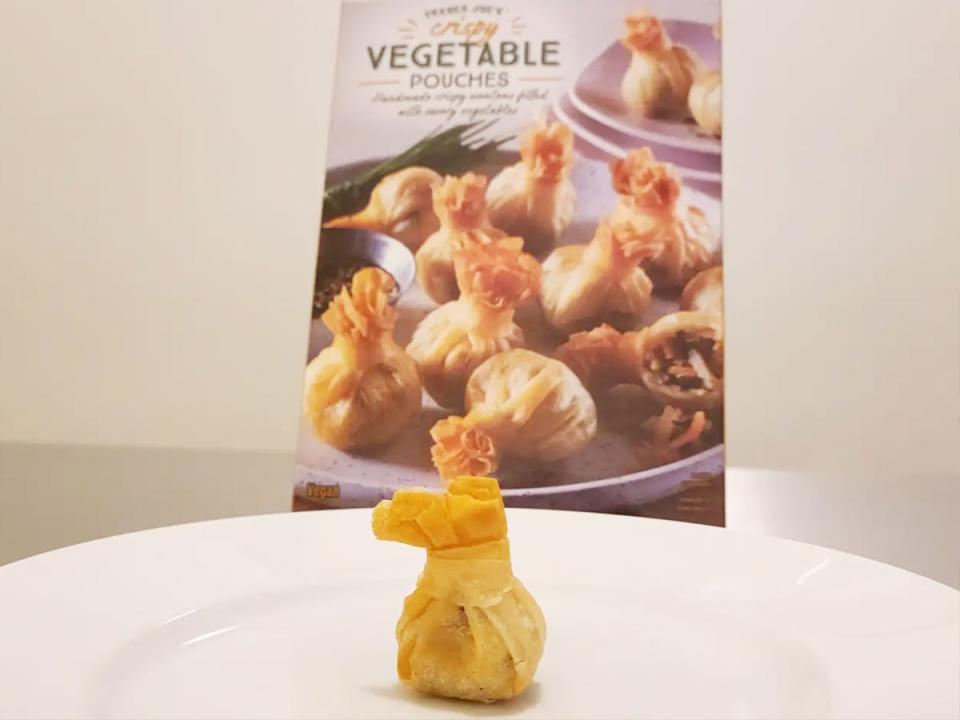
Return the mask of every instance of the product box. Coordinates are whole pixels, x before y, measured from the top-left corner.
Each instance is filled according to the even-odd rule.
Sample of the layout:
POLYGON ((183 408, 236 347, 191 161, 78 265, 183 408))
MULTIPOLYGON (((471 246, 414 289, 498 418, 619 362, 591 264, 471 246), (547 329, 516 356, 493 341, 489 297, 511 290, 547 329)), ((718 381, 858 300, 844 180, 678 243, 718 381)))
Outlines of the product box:
POLYGON ((294 509, 369 507, 404 486, 442 487, 443 479, 465 474, 497 476, 508 506, 613 512, 723 525, 723 349, 721 233, 721 97, 719 1, 711 0, 614 0, 587 4, 570 0, 516 0, 492 3, 395 0, 344 4, 342 8, 322 221, 298 445, 294 509))

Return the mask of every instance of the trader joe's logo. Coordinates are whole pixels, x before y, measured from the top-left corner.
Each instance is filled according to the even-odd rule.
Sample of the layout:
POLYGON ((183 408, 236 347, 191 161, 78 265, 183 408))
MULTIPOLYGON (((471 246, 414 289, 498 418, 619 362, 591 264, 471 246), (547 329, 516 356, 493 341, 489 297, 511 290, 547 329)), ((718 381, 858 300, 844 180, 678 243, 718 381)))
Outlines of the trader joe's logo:
POLYGON ((517 113, 517 106, 526 102, 541 102, 547 97, 549 84, 561 81, 561 43, 557 38, 533 37, 523 16, 512 13, 502 6, 478 4, 438 7, 401 18, 397 26, 397 36, 389 42, 368 43, 365 48, 369 78, 359 82, 362 87, 393 89, 374 90, 372 102, 394 104, 399 116, 432 115, 451 120, 460 115, 473 120, 483 116, 511 115, 517 113))

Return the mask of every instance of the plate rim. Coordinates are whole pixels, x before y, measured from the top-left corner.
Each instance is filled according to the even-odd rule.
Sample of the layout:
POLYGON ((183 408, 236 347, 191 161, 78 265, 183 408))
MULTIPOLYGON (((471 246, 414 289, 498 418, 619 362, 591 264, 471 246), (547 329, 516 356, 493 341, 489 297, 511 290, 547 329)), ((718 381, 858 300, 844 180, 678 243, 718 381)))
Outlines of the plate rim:
MULTIPOLYGON (((858 563, 864 563, 929 584, 939 591, 947 591, 960 602, 960 590, 936 579, 902 567, 834 547, 761 532, 685 521, 584 510, 534 508, 506 506, 508 529, 511 525, 511 516, 521 515, 589 517, 596 521, 672 528, 668 532, 678 531, 685 533, 720 536, 729 535, 766 544, 800 547, 809 550, 824 551, 858 563)), ((131 531, 88 540, 41 552, 0 566, 0 583, 4 582, 8 573, 14 568, 19 572, 28 564, 36 560, 48 561, 52 556, 85 551, 94 546, 112 545, 148 535, 181 532, 185 529, 199 530, 205 527, 252 524, 282 519, 289 523, 313 523, 328 515, 370 515, 373 507, 356 508, 326 508, 320 512, 303 512, 287 511, 225 517, 183 522, 131 531)))
MULTIPOLYGON (((960 617, 954 612, 960 592, 938 581, 889 564, 836 549, 748 531, 727 530, 699 524, 564 510, 507 508, 511 534, 525 550, 516 553, 518 574, 552 603, 568 592, 589 591, 593 552, 603 552, 605 542, 642 542, 660 557, 648 564, 640 552, 625 567, 614 553, 595 577, 631 593, 648 594, 652 602, 690 591, 707 591, 700 604, 715 620, 728 621, 776 639, 783 620, 796 616, 801 623, 790 644, 810 650, 832 692, 824 717, 850 717, 865 703, 876 716, 916 717, 910 708, 920 704, 934 717, 951 717, 957 707, 952 691, 952 668, 958 661, 952 638, 960 636, 960 617), (848 642, 820 629, 832 612, 832 596, 840 600, 838 623, 855 617, 862 601, 879 601, 878 621, 859 626, 871 641, 850 655, 848 642), (589 574, 577 588, 565 572, 564 546, 572 531, 594 539, 575 553, 577 566, 589 574), (859 668, 870 659, 889 688, 877 696, 859 668), (912 658, 927 651, 946 663, 930 676, 912 658), (834 572, 813 583, 814 591, 792 590, 833 560, 834 572), (771 616, 754 624, 752 608, 764 608, 769 599, 771 616), (936 625, 930 625, 915 612, 923 607, 935 613, 936 625), (547 537, 561 543, 548 552, 536 540, 547 537), (535 564, 544 551, 554 555, 545 567, 535 564), (755 572, 758 561, 764 569, 783 568, 784 572, 755 572), (855 598, 846 593, 851 580, 858 589, 855 598), (900 606, 886 623, 887 608, 900 606), (693 560, 695 570, 675 561, 693 560), (925 691, 924 703, 910 699, 925 691), (705 548, 704 563, 695 560, 705 548)), ((58 549, 0 568, 0 588, 16 610, 39 609, 17 633, 18 614, 10 613, 0 619, 0 628, 15 628, 10 641, 0 649, 0 663, 18 662, 5 689, 0 682, 4 703, 30 717, 90 717, 90 698, 99 698, 103 671, 120 650, 144 635, 198 610, 215 609, 248 598, 353 584, 354 580, 382 572, 383 582, 398 583, 402 572, 412 583, 423 557, 397 545, 377 554, 369 528, 370 508, 317 513, 279 513, 228 518, 142 530, 58 549), (332 565, 317 561, 315 542, 369 538, 360 555, 344 554, 332 565), (77 578, 91 576, 91 568, 103 578, 62 610, 64 593, 77 578), (81 653, 89 661, 67 681, 56 680, 81 653), (144 554, 168 549, 160 563, 143 563, 144 554), (60 617, 50 622, 45 611, 53 611, 60 617), (130 612, 115 609, 133 603, 130 612), (314 569, 304 574, 304 562, 314 569), (46 657, 56 649, 57 660, 46 657)), ((534 716, 549 717, 558 707, 549 702, 534 716)), ((550 674, 551 683, 563 676, 550 674)))

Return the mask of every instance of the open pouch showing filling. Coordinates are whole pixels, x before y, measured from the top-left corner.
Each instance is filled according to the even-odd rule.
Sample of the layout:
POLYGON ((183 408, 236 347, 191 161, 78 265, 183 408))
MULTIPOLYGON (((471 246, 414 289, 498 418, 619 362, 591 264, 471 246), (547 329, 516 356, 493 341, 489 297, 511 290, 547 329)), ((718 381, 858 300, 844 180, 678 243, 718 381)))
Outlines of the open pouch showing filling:
POLYGON ((677 312, 663 317, 633 338, 633 351, 636 355, 636 367, 642 382, 662 403, 686 410, 708 410, 719 405, 723 398, 723 330, 720 316, 714 313, 696 312, 677 312))

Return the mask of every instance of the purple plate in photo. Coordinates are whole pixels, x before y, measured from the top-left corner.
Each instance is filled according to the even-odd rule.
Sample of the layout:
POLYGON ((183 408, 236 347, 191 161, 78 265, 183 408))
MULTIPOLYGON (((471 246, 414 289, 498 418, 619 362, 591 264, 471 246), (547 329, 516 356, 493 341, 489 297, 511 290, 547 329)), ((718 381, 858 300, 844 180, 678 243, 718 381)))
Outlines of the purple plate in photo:
POLYGON ((571 128, 579 145, 583 143, 597 152, 587 154, 608 160, 612 158, 623 158, 630 149, 651 146, 657 159, 675 165, 685 182, 707 183, 719 186, 722 181, 721 155, 697 152, 669 146, 651 144, 633 136, 620 133, 601 124, 579 112, 573 104, 569 96, 560 96, 553 104, 551 108, 554 117, 571 128))
MULTIPOLYGON (((673 149, 715 155, 721 154, 721 140, 703 135, 692 120, 686 122, 643 118, 626 106, 620 95, 621 81, 630 64, 631 54, 617 40, 589 63, 579 76, 570 93, 570 101, 578 111, 611 130, 628 135, 652 147, 655 153, 660 149, 673 149)), ((714 37, 712 27, 708 24, 676 20, 665 20, 664 24, 672 40, 695 51, 710 68, 720 67, 720 42, 714 37)))

